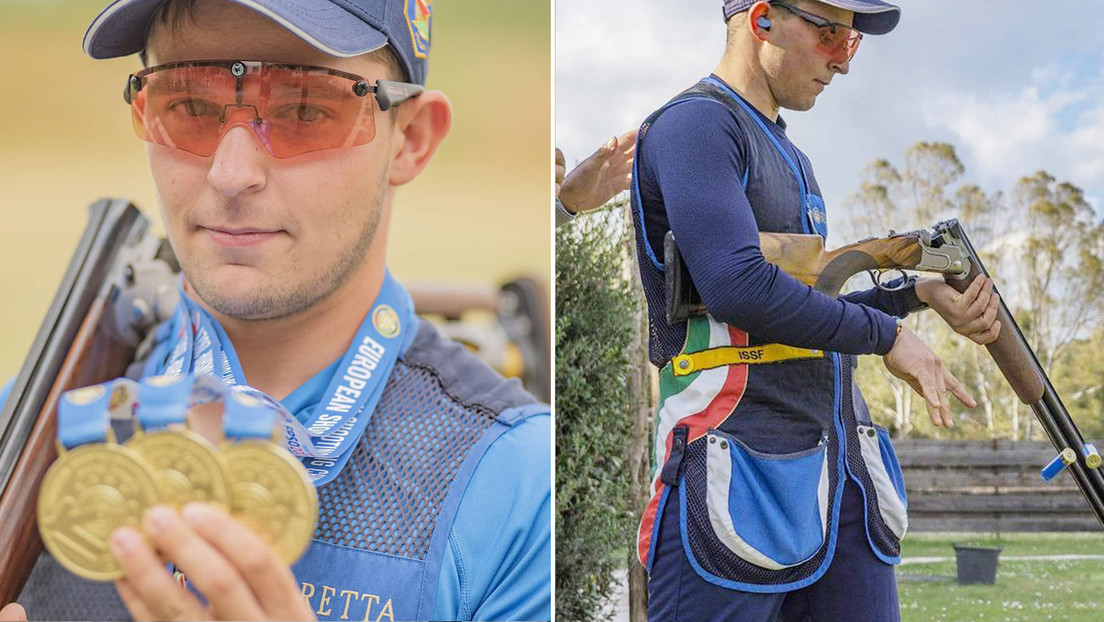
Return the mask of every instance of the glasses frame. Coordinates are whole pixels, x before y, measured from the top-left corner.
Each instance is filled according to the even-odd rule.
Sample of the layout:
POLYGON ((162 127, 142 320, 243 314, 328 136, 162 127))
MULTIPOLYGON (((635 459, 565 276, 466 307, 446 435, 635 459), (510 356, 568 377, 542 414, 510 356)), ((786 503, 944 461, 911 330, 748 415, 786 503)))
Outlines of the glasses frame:
POLYGON ((852 60, 863 37, 863 33, 855 28, 839 22, 835 22, 823 17, 796 7, 780 0, 771 0, 768 5, 781 7, 819 29, 828 28, 833 36, 837 34, 838 30, 842 29, 856 34, 857 36, 849 35, 844 41, 844 49, 847 53, 847 60, 852 60), (854 38, 854 45, 848 44, 854 38))
POLYGON ((226 69, 240 81, 248 70, 269 68, 280 69, 313 71, 344 78, 353 81, 352 91, 356 97, 366 97, 370 92, 374 94, 381 111, 385 111, 423 93, 425 89, 422 85, 397 81, 377 79, 373 85, 364 77, 351 73, 326 67, 262 61, 220 60, 196 60, 169 63, 148 67, 128 76, 124 92, 124 101, 128 104, 132 104, 133 96, 145 86, 147 76, 157 71, 185 67, 221 67, 226 69))

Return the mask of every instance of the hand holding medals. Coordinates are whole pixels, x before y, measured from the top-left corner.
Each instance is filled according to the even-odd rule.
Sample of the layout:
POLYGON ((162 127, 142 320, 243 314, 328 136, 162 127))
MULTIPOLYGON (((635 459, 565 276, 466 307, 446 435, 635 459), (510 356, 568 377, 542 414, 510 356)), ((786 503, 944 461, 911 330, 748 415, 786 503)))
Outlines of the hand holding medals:
POLYGON ((127 379, 65 393, 59 405, 58 439, 59 458, 46 474, 38 500, 39 527, 46 547, 68 570, 91 580, 115 580, 125 574, 109 550, 107 539, 119 527, 138 529, 145 511, 160 502, 178 510, 197 500, 228 511, 276 549, 284 563, 293 563, 308 547, 317 521, 317 494, 302 464, 281 447, 272 442, 278 414, 270 403, 238 390, 230 391, 217 379, 202 376, 164 377, 146 378, 140 386, 127 379), (220 449, 187 427, 188 407, 220 399, 226 400, 224 423, 227 439, 220 449), (136 432, 123 446, 116 443, 110 424, 111 414, 125 419, 137 408, 136 432))

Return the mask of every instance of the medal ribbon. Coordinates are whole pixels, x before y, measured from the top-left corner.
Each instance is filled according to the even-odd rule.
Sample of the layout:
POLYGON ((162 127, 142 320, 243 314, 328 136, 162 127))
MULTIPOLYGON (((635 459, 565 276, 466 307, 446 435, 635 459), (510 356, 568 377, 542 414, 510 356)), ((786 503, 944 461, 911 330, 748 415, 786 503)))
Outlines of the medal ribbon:
POLYGON ((192 393, 193 377, 174 376, 144 377, 140 382, 138 392, 137 418, 142 430, 147 432, 165 429, 170 424, 187 423, 187 411, 192 393), (173 381, 166 381, 171 377, 173 381))
POLYGON ((58 407, 58 439, 67 450, 80 445, 106 441, 111 419, 125 419, 131 417, 139 385, 129 379, 121 378, 110 382, 64 392, 59 400, 58 407))
POLYGON ((235 391, 228 395, 225 402, 224 421, 225 436, 228 440, 251 439, 268 439, 272 438, 278 415, 267 403, 252 396, 239 391, 235 391))
MULTIPOLYGON (((291 452, 302 460, 316 485, 322 485, 333 479, 348 460, 355 445, 369 421, 402 348, 402 329, 415 330, 415 317, 409 295, 391 276, 388 270, 376 300, 345 354, 322 398, 312 412, 306 413, 303 422, 278 401, 247 385, 232 345, 222 328, 208 312, 182 292, 171 323, 172 338, 176 339, 163 372, 167 375, 216 375, 234 391, 248 394, 261 400, 278 412, 282 425, 285 444, 291 452)), ((206 400, 198 399, 193 394, 192 405, 206 400)))

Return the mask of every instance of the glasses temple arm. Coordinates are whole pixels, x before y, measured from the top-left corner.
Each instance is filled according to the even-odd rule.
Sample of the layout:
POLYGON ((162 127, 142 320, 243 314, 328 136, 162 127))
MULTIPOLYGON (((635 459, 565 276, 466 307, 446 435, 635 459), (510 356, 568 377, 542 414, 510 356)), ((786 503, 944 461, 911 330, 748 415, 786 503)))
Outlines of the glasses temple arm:
POLYGON ((381 111, 386 111, 395 106, 424 92, 424 87, 416 84, 384 80, 377 80, 373 90, 381 111))

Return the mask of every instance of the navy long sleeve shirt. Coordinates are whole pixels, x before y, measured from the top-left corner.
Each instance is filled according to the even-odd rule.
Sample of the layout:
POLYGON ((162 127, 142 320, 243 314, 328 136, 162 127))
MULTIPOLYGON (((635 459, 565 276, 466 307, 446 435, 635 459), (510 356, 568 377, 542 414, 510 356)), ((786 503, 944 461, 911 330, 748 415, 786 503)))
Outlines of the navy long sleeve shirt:
MULTIPOLYGON (((725 105, 707 99, 675 105, 658 118, 648 131, 646 144, 639 155, 638 182, 645 209, 648 242, 654 250, 661 250, 663 234, 673 231, 689 271, 711 315, 767 341, 852 354, 884 354, 890 350, 896 337, 895 316, 907 313, 903 294, 872 290, 834 298, 813 290, 765 260, 760 249, 756 211, 770 210, 768 205, 754 210, 745 191, 745 181, 756 161, 748 157, 751 150, 763 148, 725 105)), ((791 156, 799 154, 785 136, 783 121, 776 123, 758 115, 791 156)), ((808 161, 799 155, 803 171, 813 192, 817 190, 808 161)), ((794 174, 787 169, 777 181, 779 189, 792 186, 794 174)), ((754 174, 773 174, 768 166, 754 174)))

